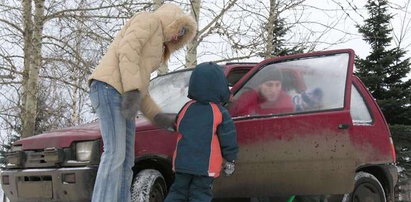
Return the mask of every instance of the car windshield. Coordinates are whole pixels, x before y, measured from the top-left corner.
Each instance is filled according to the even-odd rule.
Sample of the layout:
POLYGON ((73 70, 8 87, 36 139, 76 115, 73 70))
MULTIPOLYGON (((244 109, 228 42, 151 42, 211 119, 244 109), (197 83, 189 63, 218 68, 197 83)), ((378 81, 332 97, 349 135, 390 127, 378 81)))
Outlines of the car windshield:
POLYGON ((189 99, 187 96, 188 94, 188 88, 189 80, 192 70, 188 70, 186 71, 182 71, 173 73, 155 78, 150 82, 149 91, 150 95, 162 110, 165 113, 177 113, 182 107, 189 99))

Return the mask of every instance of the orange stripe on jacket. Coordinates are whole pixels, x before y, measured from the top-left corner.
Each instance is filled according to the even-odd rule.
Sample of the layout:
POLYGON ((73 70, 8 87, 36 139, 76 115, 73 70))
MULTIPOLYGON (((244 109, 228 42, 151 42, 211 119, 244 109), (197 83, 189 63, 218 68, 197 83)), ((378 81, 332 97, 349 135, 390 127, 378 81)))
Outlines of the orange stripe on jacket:
MULTIPOLYGON (((177 130, 178 130, 180 123, 185 114, 187 110, 190 105, 196 102, 195 100, 192 100, 188 102, 181 111, 178 117, 176 125, 177 130)), ((178 144, 182 137, 181 133, 178 133, 177 138, 176 148, 173 154, 173 161, 172 168, 174 172, 175 170, 175 162, 178 146, 178 144)))
POLYGON ((217 128, 219 124, 221 124, 222 120, 222 116, 221 112, 216 104, 210 102, 213 112, 213 132, 212 137, 210 154, 209 165, 208 173, 210 177, 219 177, 222 166, 222 161, 223 163, 221 149, 219 141, 217 134, 217 128))

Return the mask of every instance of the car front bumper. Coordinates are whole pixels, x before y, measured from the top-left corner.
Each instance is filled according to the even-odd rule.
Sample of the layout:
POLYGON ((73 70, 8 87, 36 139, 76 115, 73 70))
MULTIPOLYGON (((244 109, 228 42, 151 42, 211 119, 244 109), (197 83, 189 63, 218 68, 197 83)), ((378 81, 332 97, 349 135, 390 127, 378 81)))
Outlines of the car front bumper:
POLYGON ((4 170, 1 172, 2 180, 2 187, 7 197, 14 202, 50 201, 57 202, 69 201, 76 202, 90 201, 97 171, 97 167, 73 167, 71 168, 57 168, 29 169, 16 169, 4 170))

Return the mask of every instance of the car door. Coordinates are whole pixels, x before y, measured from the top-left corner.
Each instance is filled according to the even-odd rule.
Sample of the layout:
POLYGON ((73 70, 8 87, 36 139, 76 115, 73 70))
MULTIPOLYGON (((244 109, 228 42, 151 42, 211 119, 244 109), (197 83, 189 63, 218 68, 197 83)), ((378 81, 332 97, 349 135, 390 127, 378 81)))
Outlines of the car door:
POLYGON ((233 88, 234 101, 227 106, 235 121, 240 149, 235 174, 229 177, 222 177, 216 180, 214 188, 216 197, 235 197, 268 196, 290 194, 333 194, 350 192, 354 185, 353 179, 355 171, 355 159, 348 128, 352 124, 349 108, 349 103, 354 54, 352 50, 337 50, 268 59, 260 63, 242 78, 233 88), (281 99, 277 95, 277 100, 283 100, 279 104, 271 98, 261 98, 264 94, 261 82, 266 82, 270 74, 278 74, 280 71, 281 76, 273 76, 281 81, 281 99), (252 108, 254 103, 261 106, 252 108))

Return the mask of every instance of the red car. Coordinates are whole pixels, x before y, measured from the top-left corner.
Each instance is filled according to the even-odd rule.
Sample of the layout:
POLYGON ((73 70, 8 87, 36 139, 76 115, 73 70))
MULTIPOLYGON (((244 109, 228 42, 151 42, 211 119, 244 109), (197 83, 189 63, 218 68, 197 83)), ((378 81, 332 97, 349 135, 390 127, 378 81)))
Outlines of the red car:
MULTIPOLYGON (((222 65, 230 83, 233 96, 230 103, 225 103, 230 112, 240 98, 251 104, 251 96, 240 96, 247 91, 255 90, 258 97, 265 93, 259 87, 271 71, 281 75, 281 89, 286 105, 275 105, 271 98, 262 99, 258 98, 258 106, 260 110, 254 109, 242 114, 232 114, 237 130, 240 149, 234 175, 217 179, 214 185, 214 197, 272 197, 280 195, 313 195, 338 196, 343 201, 394 201, 394 187, 397 181, 396 156, 392 139, 386 122, 376 102, 361 81, 353 73, 355 53, 351 50, 345 49, 294 55, 268 59, 258 63, 232 63, 222 65), (288 106, 288 110, 269 111, 270 107, 280 108, 288 106)), ((85 125, 53 131, 16 141, 11 152, 7 154, 7 168, 2 171, 2 186, 7 197, 13 201, 89 201, 103 145, 97 122, 85 125)), ((143 117, 137 118, 134 176, 132 191, 133 201, 162 201, 174 179, 170 160, 175 147, 177 134, 154 127, 143 117)), ((188 99, 186 96, 191 68, 157 77, 151 81, 150 94, 164 111, 174 116, 188 99)))

